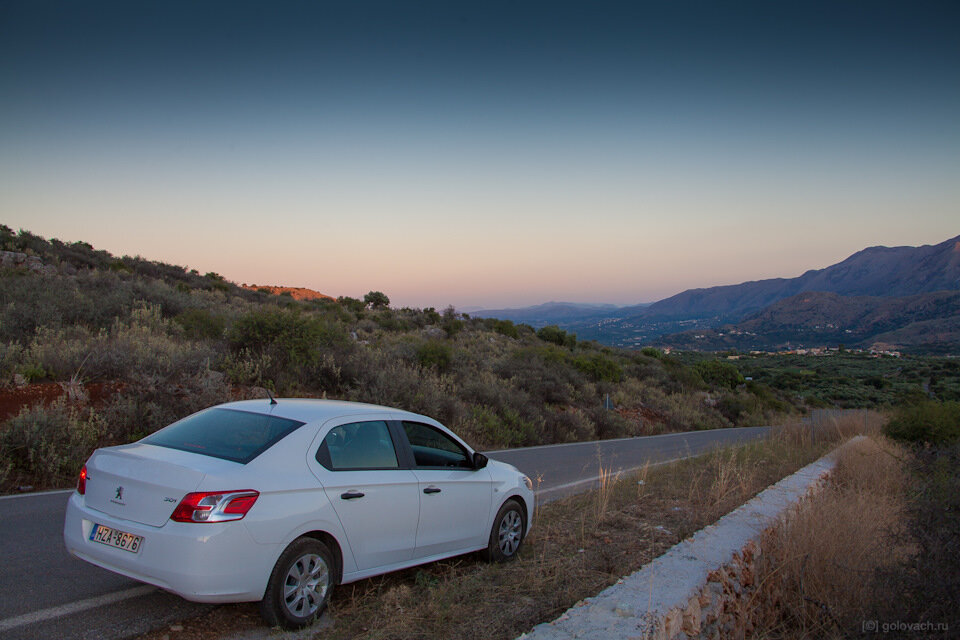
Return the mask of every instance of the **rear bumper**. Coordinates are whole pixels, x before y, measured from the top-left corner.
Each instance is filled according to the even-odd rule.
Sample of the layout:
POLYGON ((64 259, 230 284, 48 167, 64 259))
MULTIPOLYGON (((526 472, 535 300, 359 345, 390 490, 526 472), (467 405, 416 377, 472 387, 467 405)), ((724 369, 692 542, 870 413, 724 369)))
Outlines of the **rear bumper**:
POLYGON ((242 521, 204 524, 181 523, 170 521, 158 528, 112 517, 83 505, 83 497, 75 492, 68 501, 64 526, 64 542, 67 549, 74 556, 108 570, 164 589, 192 601, 209 603, 255 601, 262 599, 270 573, 281 550, 277 545, 261 544, 254 541, 242 521), (95 523, 144 537, 139 552, 134 553, 111 547, 89 540, 95 523))

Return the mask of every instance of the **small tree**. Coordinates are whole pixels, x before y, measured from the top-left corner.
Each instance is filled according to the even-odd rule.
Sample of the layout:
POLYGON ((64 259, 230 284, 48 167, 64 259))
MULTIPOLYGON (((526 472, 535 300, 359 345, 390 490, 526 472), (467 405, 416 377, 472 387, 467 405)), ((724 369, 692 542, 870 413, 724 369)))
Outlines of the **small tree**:
POLYGON ((366 306, 372 309, 379 309, 388 307, 390 303, 388 296, 379 291, 371 291, 365 295, 363 300, 366 306))
POLYGON ((743 376, 734 365, 716 360, 706 360, 695 364, 695 368, 706 383, 732 390, 745 381, 743 376))
POLYGON ((465 324, 459 319, 455 309, 451 304, 444 310, 443 314, 442 329, 446 332, 447 337, 451 338, 462 330, 465 324))
POLYGON ((576 345, 576 335, 562 330, 556 325, 550 325, 540 328, 536 333, 537 337, 544 341, 553 343, 559 346, 564 346, 572 348, 576 345))

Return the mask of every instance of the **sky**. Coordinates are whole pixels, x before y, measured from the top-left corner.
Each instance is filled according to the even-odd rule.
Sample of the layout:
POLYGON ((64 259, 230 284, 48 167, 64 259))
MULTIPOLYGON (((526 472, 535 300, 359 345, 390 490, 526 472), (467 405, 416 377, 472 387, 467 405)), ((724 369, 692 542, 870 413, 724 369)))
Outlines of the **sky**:
POLYGON ((627 304, 654 301, 686 289, 798 274, 837 262, 867 246, 936 244, 960 233, 960 4, 953 2, 590 2, 162 2, 0 1, 0 223, 41 235, 218 273, 237 283, 305 286, 336 296, 384 291, 395 305, 505 308, 558 300, 627 304))

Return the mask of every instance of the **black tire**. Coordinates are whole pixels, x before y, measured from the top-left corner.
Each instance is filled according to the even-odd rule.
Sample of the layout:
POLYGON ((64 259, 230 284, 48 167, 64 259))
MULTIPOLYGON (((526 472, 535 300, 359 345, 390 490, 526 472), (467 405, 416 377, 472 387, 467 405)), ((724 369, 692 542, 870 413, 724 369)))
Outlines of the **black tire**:
POLYGON ((486 556, 490 562, 504 562, 514 559, 520 550, 525 534, 526 524, 522 507, 516 500, 511 499, 504 503, 495 517, 490 535, 486 556))
POLYGON ((260 606, 260 612, 265 622, 271 627, 280 626, 289 629, 299 629, 312 623, 326 609, 335 581, 332 555, 324 542, 303 536, 291 543, 278 560, 272 572, 260 606))

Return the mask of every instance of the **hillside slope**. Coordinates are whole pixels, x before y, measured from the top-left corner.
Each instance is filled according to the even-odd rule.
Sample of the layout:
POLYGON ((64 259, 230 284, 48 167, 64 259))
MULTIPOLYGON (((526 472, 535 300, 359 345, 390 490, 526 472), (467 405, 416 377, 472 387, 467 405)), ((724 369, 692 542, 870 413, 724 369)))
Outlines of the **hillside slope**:
POLYGON ((659 338, 657 344, 685 349, 714 350, 738 349, 742 350, 844 345, 866 348, 878 342, 888 346, 930 350, 960 346, 960 291, 943 291, 902 297, 847 296, 826 292, 807 292, 777 302, 737 323, 714 329, 688 331, 659 338))
POLYGON ((623 314, 613 319, 572 323, 565 327, 581 336, 620 346, 633 346, 649 343, 660 336, 692 330, 704 330, 742 321, 749 315, 760 311, 779 301, 807 292, 827 292, 845 296, 901 297, 947 290, 960 290, 960 235, 938 244, 915 247, 871 247, 858 252, 841 262, 823 269, 808 271, 796 278, 776 278, 708 288, 691 289, 657 302, 631 315, 623 314))
POLYGON ((39 487, 69 485, 93 447, 132 441, 192 412, 231 399, 265 397, 269 388, 277 396, 323 397, 393 406, 432 416, 446 424, 478 448, 497 448, 644 435, 667 431, 768 423, 775 415, 805 408, 803 399, 739 388, 726 379, 703 378, 695 368, 656 352, 627 352, 502 320, 470 317, 448 310, 392 308, 353 298, 303 300, 240 288, 214 272, 203 275, 185 268, 135 257, 117 257, 81 242, 50 241, 0 225, 0 251, 11 252, 10 260, 0 260, 0 400, 7 419, 0 424, 0 491, 26 483, 39 487), (616 410, 603 408, 608 397, 616 410))

